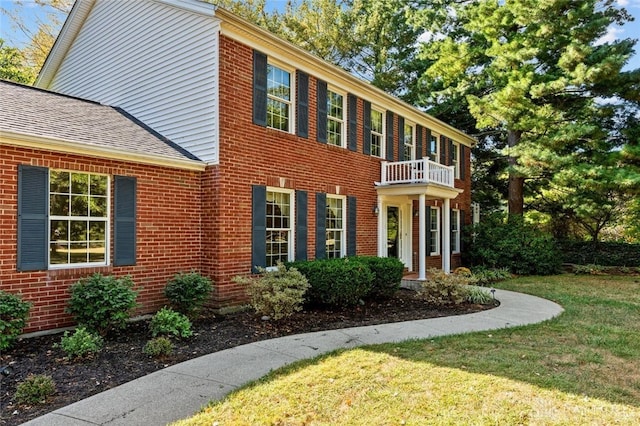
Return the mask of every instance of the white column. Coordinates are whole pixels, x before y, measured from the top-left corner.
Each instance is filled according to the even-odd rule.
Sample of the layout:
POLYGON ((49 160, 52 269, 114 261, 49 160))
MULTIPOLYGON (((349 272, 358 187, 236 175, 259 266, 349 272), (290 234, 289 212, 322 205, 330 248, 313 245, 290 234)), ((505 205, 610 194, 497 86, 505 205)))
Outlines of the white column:
POLYGON ((387 212, 383 210, 383 204, 380 196, 378 196, 376 206, 378 213, 377 217, 378 221, 378 257, 388 257, 387 246, 387 236, 386 238, 387 230, 387 212))
POLYGON ((450 261, 451 257, 450 238, 451 229, 450 222, 450 199, 445 199, 442 208, 442 216, 443 220, 442 227, 443 238, 442 239, 443 245, 441 254, 442 256, 442 269, 446 274, 450 273, 450 261))
POLYGON ((425 194, 420 194, 419 199, 419 273, 418 280, 426 280, 426 210, 425 203, 426 199, 425 194))

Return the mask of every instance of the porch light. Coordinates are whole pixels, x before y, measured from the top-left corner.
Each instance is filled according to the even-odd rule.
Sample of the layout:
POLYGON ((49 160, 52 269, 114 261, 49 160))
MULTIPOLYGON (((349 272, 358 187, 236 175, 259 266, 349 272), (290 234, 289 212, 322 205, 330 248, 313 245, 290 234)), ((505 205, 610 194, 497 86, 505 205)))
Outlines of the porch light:
POLYGON ((375 205, 373 208, 373 212, 375 216, 378 216, 379 214, 379 209, 378 205, 375 205))

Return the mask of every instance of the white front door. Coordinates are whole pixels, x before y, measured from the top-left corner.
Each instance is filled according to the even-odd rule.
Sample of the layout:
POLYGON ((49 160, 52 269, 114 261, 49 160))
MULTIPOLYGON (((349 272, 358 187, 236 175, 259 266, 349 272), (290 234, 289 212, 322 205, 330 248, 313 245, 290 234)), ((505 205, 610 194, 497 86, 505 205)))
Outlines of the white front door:
POLYGON ((411 205, 386 205, 385 210, 385 227, 384 234, 386 242, 386 251, 381 255, 389 257, 395 257, 402 261, 405 266, 412 271, 411 240, 411 205))

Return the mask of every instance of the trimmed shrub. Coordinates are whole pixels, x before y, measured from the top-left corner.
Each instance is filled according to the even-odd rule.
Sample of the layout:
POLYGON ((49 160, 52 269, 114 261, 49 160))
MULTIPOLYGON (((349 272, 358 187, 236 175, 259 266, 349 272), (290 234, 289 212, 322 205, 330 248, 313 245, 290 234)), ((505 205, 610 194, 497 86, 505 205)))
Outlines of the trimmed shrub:
POLYGON ((17 385, 16 392, 14 397, 17 402, 21 404, 30 404, 45 403, 48 397, 54 394, 56 390, 54 381, 50 376, 42 375, 29 375, 25 380, 17 385))
POLYGON ((155 337, 159 335, 172 335, 184 338, 190 337, 194 334, 191 329, 192 325, 187 316, 168 308, 164 307, 152 317, 150 324, 150 328, 152 336, 155 337))
POLYGON ((596 244, 592 241, 565 241, 558 242, 564 263, 583 265, 616 266, 636 267, 640 267, 640 244, 635 244, 608 242, 600 242, 596 244))
POLYGON ((148 341, 143 348, 143 352, 147 355, 153 357, 161 357, 170 355, 173 351, 173 344, 168 338, 164 337, 158 337, 148 341))
POLYGON ((288 268, 279 261, 276 269, 272 270, 259 269, 260 276, 250 277, 235 277, 233 281, 246 285, 248 293, 251 298, 251 305, 258 314, 266 315, 276 320, 291 316, 295 313, 302 310, 305 299, 305 295, 310 286, 306 277, 293 267, 288 268))
POLYGON ((488 305, 493 303, 494 301, 492 294, 491 295, 489 291, 482 287, 473 286, 469 286, 467 289, 468 294, 467 295, 467 301, 471 303, 477 304, 488 305))
POLYGON ((212 282, 210 279, 196 272, 178 273, 170 280, 165 288, 164 293, 171 305, 175 310, 188 316, 195 315, 207 300, 213 289, 212 282))
POLYGON ((73 315, 78 324, 98 333, 104 335, 108 332, 115 329, 122 329, 126 326, 126 322, 130 317, 130 313, 136 306, 137 292, 133 290, 134 283, 129 276, 118 278, 111 276, 105 276, 98 273, 80 280, 70 288, 71 295, 66 311, 73 315))
POLYGON ((487 217, 479 224, 473 227, 466 227, 472 231, 465 233, 465 245, 469 248, 466 252, 466 261, 475 266, 483 266, 487 268, 506 268, 514 274, 523 275, 549 275, 559 272, 562 258, 551 235, 545 234, 525 222, 521 216, 512 215, 506 221, 503 215, 495 214, 487 217))
POLYGON ((308 292, 308 302, 316 304, 344 307, 356 305, 361 300, 368 295, 372 287, 374 275, 368 266, 361 262, 347 258, 305 261, 299 261, 287 264, 287 266, 296 268, 307 278, 311 287, 308 292))
POLYGON ((473 278, 464 276, 459 274, 446 274, 441 270, 430 268, 427 272, 427 281, 421 282, 418 295, 429 303, 440 306, 453 304, 456 305, 463 303, 467 300, 469 294, 470 284, 474 284, 473 278))
POLYGON ((372 256, 360 256, 350 258, 368 265, 374 276, 369 296, 377 298, 391 298, 400 287, 404 271, 404 265, 399 259, 390 257, 385 258, 372 256))
POLYGON ((488 269, 484 267, 477 267, 473 268, 472 275, 476 280, 476 285, 485 286, 495 282, 502 281, 511 278, 512 276, 508 269, 504 268, 500 269, 488 269))
POLYGON ((7 349, 12 346, 26 325, 31 305, 30 303, 23 301, 19 295, 8 293, 0 290, 0 351, 7 349))
POLYGON ((71 336, 67 330, 61 339, 60 343, 55 345, 55 347, 59 347, 66 353, 69 358, 78 358, 83 357, 89 354, 96 353, 102 349, 103 343, 102 337, 89 331, 84 327, 78 327, 71 336))

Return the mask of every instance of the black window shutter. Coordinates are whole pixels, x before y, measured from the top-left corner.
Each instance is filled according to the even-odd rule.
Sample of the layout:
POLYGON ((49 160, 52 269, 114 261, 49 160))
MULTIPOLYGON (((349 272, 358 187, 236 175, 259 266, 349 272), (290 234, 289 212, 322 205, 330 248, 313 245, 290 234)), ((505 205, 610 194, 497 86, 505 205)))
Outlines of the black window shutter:
POLYGON ((453 165, 453 160, 454 154, 453 149, 454 151, 454 141, 451 139, 449 139, 448 142, 448 164, 446 165, 453 165))
POLYGON ((258 273, 258 268, 262 268, 266 267, 266 186, 254 185, 252 187, 252 273, 258 273))
POLYGON ((327 83, 321 80, 317 80, 317 141, 323 143, 327 143, 327 83))
POLYGON ((447 160, 446 149, 447 143, 447 139, 445 136, 441 136, 440 141, 440 164, 447 165, 448 165, 447 160))
POLYGON ((309 78, 307 74, 301 71, 297 71, 297 129, 297 135, 304 138, 308 138, 308 124, 309 118, 308 114, 309 106, 309 78))
POLYGON ((363 101, 363 107, 364 105, 363 112, 364 117, 363 126, 363 152, 366 156, 371 154, 371 103, 367 101, 363 101))
POLYGON ((416 148, 416 159, 422 159, 423 157, 423 127, 419 125, 416 125, 416 142, 415 140, 416 148))
POLYGON ((426 206, 426 231, 427 233, 426 238, 426 242, 427 246, 426 248, 427 256, 430 256, 431 251, 430 250, 431 245, 432 243, 431 222, 431 208, 430 206, 426 206))
POLYGON ((295 225, 296 233, 295 239, 296 243, 295 248, 295 260, 307 260, 307 252, 308 222, 307 218, 308 204, 308 195, 306 191, 296 191, 296 221, 295 225))
POLYGON ((356 197, 352 196, 348 196, 347 199, 347 256, 356 256, 356 241, 357 235, 356 231, 357 219, 357 208, 356 197))
POLYGON ((137 182, 135 177, 115 176, 114 183, 114 266, 127 266, 136 264, 136 202, 137 182))
POLYGON ((347 94, 347 118, 348 122, 347 145, 349 150, 353 151, 357 151, 357 102, 358 98, 352 94, 347 94))
POLYGON ((466 150, 464 145, 460 144, 460 156, 459 160, 460 168, 460 179, 463 180, 466 178, 466 150))
POLYGON ((389 111, 386 115, 386 159, 389 161, 394 161, 394 114, 389 111))
POLYGON ((259 51, 254 50, 253 65, 253 123, 261 126, 266 127, 267 123, 267 56, 259 51))
POLYGON ((20 165, 18 169, 18 212, 17 235, 17 271, 31 271, 47 269, 47 245, 49 178, 48 168, 20 165))
POLYGON ((426 137, 425 141, 426 149, 426 156, 429 157, 430 157, 431 153, 431 130, 428 128, 426 128, 426 137))
POLYGON ((316 193, 316 242, 315 259, 326 259, 326 193, 316 193))
POLYGON ((398 157, 397 155, 398 161, 400 161, 407 160, 403 157, 404 151, 404 117, 398 115, 398 157))

